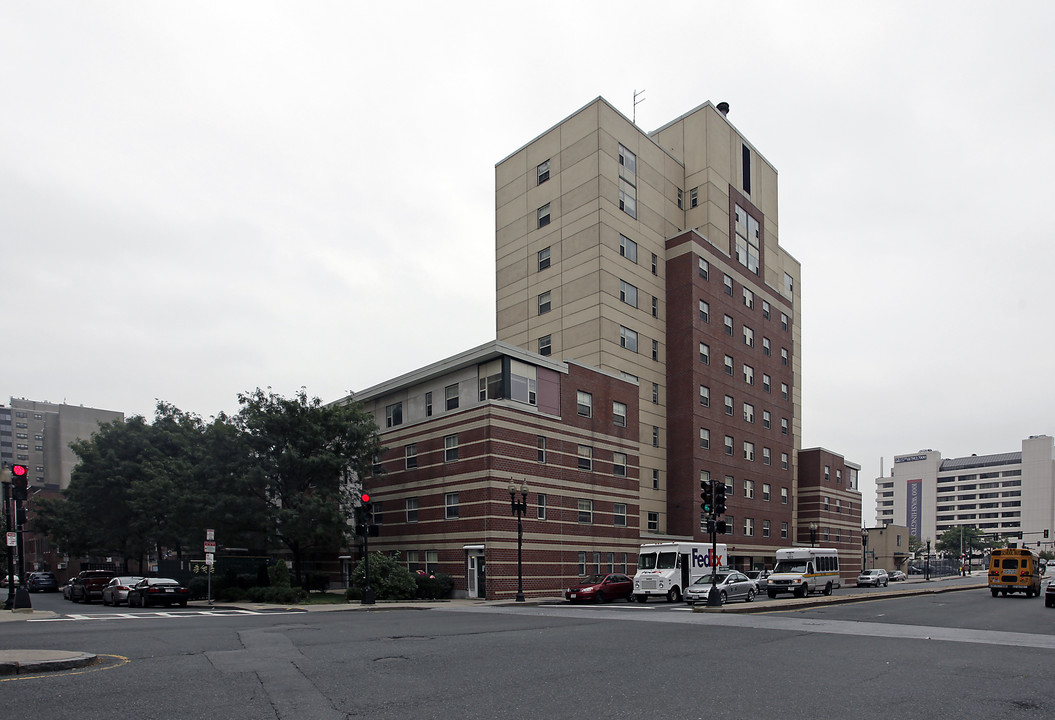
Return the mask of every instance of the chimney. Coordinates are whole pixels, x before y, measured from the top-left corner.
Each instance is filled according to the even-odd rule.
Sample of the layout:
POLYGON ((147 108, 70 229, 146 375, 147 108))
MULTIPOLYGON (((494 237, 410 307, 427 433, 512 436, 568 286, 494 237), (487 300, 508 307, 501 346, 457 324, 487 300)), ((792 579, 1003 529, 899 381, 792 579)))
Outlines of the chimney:
POLYGON ((727 117, 730 107, 728 102, 722 101, 717 104, 717 110, 724 116, 722 117, 727 117))

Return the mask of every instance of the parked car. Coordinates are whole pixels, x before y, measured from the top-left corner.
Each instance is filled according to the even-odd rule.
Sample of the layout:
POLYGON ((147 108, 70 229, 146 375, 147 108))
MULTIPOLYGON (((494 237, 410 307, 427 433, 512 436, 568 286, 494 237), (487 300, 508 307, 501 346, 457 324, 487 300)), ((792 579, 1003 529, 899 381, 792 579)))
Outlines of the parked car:
POLYGON ((14 587, 19 587, 19 580, 20 580, 18 575, 9 576, 5 574, 6 575, 0 576, 0 587, 6 588, 10 584, 14 587), (13 579, 13 583, 8 582, 13 579))
POLYGON ((110 579, 114 576, 114 572, 106 570, 86 570, 81 572, 71 581, 70 598, 73 602, 91 603, 94 599, 102 599, 102 590, 110 579))
POLYGON ((28 576, 26 585, 29 592, 57 592, 59 588, 57 579, 53 573, 44 571, 33 572, 28 576))
POLYGON ((609 600, 622 599, 633 601, 633 580, 624 574, 611 573, 613 574, 595 575, 583 579, 565 591, 565 598, 571 601, 592 601, 603 603, 609 600))
POLYGON ((127 602, 129 592, 131 587, 143 579, 143 576, 114 576, 103 589, 102 594, 102 604, 116 606, 127 602))
POLYGON ((128 607, 147 607, 151 605, 164 605, 168 607, 174 604, 178 604, 182 607, 186 607, 190 596, 190 591, 175 580, 168 578, 155 578, 143 578, 130 587, 127 596, 128 607))
POLYGON ((889 581, 906 581, 907 577, 905 573, 899 570, 889 572, 889 581))
POLYGON ((1049 581, 1044 594, 1045 607, 1055 607, 1055 582, 1049 581))
MULTIPOLYGON (((720 601, 723 606, 728 601, 741 599, 747 602, 752 601, 757 593, 755 582, 746 575, 736 571, 718 572, 714 584, 718 587, 720 601)), ((689 604, 706 603, 712 586, 712 575, 705 575, 686 588, 683 599, 689 604)))
POLYGON ((73 584, 73 580, 71 577, 61 588, 63 599, 68 600, 72 600, 71 592, 73 584))
POLYGON ((754 570, 746 572, 747 576, 755 582, 756 586, 756 594, 761 593, 766 591, 767 584, 770 571, 766 570, 754 570))
POLYGON ((861 572, 857 579, 857 587, 868 586, 880 587, 881 586, 888 586, 889 582, 889 577, 886 569, 868 569, 861 572))

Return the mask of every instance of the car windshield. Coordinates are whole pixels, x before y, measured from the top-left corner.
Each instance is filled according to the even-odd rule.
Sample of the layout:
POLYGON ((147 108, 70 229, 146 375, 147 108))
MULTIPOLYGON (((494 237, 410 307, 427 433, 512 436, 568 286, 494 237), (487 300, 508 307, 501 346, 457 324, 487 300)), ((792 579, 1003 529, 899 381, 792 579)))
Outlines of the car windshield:
POLYGON ((604 575, 594 575, 580 581, 579 584, 582 585, 588 585, 601 584, 605 580, 606 576, 604 575))
MULTIPOLYGON (((712 584, 712 575, 705 575, 696 580, 692 585, 708 585, 712 584)), ((722 584, 728 576, 728 573, 717 573, 715 583, 718 584, 722 584)))
POLYGON ((639 570, 648 570, 655 569, 657 556, 656 553, 644 553, 639 556, 638 567, 639 570))
POLYGON ((677 567, 677 553, 673 552, 660 552, 657 567, 659 569, 673 569, 677 567))
POLYGON ((774 569, 774 573, 806 573, 806 561, 788 560, 784 560, 782 561, 778 561, 774 569))
POLYGON ((167 578, 147 578, 147 585, 178 585, 177 581, 167 578))

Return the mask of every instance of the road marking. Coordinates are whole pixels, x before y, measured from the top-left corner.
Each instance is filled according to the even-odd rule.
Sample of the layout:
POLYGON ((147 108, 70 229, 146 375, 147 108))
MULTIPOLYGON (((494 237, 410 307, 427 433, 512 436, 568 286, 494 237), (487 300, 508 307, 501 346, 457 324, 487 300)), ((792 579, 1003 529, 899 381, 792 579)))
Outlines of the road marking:
POLYGON ((30 619, 26 622, 59 622, 82 621, 115 620, 168 619, 173 619, 197 617, 232 617, 241 616, 302 614, 308 611, 300 609, 292 609, 276 611, 267 610, 225 609, 207 609, 205 610, 169 611, 139 612, 133 613, 107 613, 91 614, 73 613, 53 618, 30 619))

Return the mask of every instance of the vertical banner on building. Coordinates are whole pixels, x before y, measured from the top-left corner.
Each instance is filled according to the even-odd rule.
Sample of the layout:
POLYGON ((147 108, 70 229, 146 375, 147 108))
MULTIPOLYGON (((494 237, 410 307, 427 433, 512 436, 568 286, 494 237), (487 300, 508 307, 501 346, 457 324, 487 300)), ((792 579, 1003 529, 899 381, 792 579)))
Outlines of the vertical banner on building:
POLYGON ((922 510, 921 506, 922 500, 922 479, 916 479, 907 482, 907 514, 906 523, 909 528, 910 535, 915 536, 918 540, 922 540, 922 525, 921 516, 922 510))

